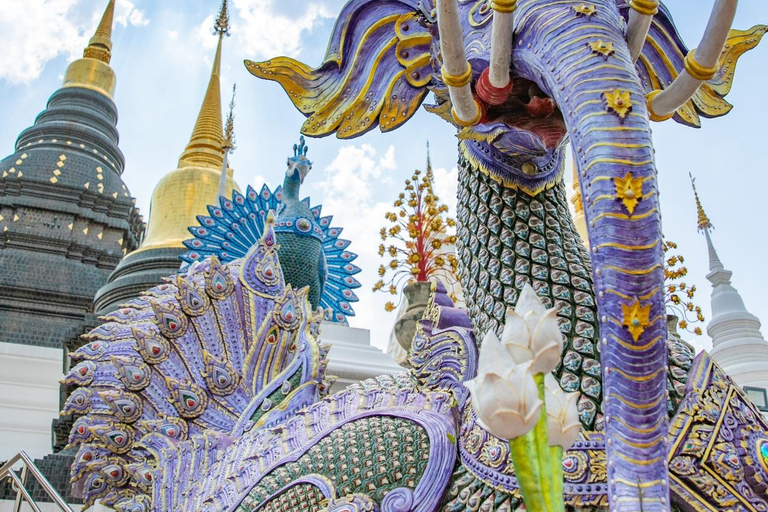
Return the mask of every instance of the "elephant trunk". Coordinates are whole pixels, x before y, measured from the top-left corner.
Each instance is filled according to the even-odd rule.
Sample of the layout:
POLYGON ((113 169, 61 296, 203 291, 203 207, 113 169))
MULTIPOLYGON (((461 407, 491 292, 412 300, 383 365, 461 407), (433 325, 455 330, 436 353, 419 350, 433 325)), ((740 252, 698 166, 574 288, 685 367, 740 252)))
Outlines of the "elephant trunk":
POLYGON ((594 285, 598 307, 603 383, 603 394, 610 506, 612 511, 669 511, 667 456, 666 376, 667 362, 662 238, 654 162, 645 96, 623 35, 622 20, 614 0, 593 0, 588 3, 521 0, 516 15, 519 24, 514 47, 515 74, 536 77, 557 103, 565 119, 574 150, 588 226, 594 285))

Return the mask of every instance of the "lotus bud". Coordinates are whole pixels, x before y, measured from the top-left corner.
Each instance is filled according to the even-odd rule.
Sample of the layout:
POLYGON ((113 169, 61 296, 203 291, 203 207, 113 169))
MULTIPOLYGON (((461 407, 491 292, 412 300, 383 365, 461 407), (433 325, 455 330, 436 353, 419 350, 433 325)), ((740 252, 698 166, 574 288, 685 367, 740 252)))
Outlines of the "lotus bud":
POLYGON ((528 433, 536 424, 540 416, 543 403, 539 396, 538 388, 533 377, 532 361, 519 366, 502 345, 495 333, 491 331, 485 336, 480 351, 478 362, 478 374, 473 380, 463 383, 471 391, 471 402, 481 425, 492 434, 497 437, 510 440, 528 433))
POLYGON ((569 449, 577 440, 581 427, 577 406, 579 392, 565 393, 556 380, 550 373, 545 376, 545 398, 547 417, 547 427, 550 446, 560 446, 565 450, 569 449))
POLYGON ((502 336, 502 344, 518 365, 533 360, 532 372, 548 374, 555 369, 560 360, 563 344, 563 336, 558 325, 556 308, 547 310, 541 302, 532 287, 527 283, 520 294, 515 310, 509 309, 506 317, 504 330, 502 336))

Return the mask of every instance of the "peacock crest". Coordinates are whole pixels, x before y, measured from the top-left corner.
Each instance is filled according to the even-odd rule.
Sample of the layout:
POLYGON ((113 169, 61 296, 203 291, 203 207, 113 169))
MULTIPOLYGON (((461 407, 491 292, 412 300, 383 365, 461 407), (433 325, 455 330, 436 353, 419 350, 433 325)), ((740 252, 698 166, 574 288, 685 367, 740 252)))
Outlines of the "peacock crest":
MULTIPOLYGON (((319 301, 311 300, 324 310, 324 320, 346 324, 347 318, 355 315, 351 303, 359 301, 353 290, 361 286, 354 276, 361 271, 353 262, 358 256, 349 250, 350 241, 341 239, 342 228, 331 226, 332 216, 322 216, 322 206, 311 207, 309 197, 299 200, 298 189, 312 165, 307 158, 307 147, 302 136, 299 143, 293 146, 293 156, 288 158, 284 184, 273 191, 265 184, 258 193, 249 185, 245 195, 234 190, 231 200, 220 196, 218 206, 208 206, 209 216, 197 216, 199 225, 188 228, 194 237, 183 243, 189 250, 180 257, 185 263, 191 264, 212 256, 225 263, 244 257, 263 235, 269 211, 278 211, 274 226, 276 237, 273 241, 280 246, 280 256, 284 280, 298 288, 308 285, 319 290, 310 290, 318 295, 319 301), (315 243, 321 248, 317 251, 312 250, 315 243)), ((277 276, 277 252, 273 259, 265 258, 255 270, 260 276, 259 286, 273 286, 281 277, 277 276)))

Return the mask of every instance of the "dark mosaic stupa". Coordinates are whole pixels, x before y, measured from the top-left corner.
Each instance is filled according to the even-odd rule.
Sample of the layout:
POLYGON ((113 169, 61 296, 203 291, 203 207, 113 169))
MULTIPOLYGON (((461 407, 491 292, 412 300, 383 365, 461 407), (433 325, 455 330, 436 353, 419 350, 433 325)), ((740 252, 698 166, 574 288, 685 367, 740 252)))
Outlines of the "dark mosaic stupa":
MULTIPOLYGON (((33 124, 19 135, 13 153, 0 161, 0 269, 0 343, 28 345, 62 350, 64 368, 68 368, 68 353, 80 343, 79 336, 99 323, 92 308, 94 296, 124 256, 138 247, 144 224, 131 195, 121 177, 126 162, 118 146, 117 109, 113 99, 116 77, 109 64, 111 56, 111 35, 115 1, 111 0, 82 58, 71 63, 65 72, 62 87, 55 92, 33 124)), ((35 463, 65 498, 69 499, 69 470, 73 456, 66 451, 49 455, 35 463)), ((56 452, 64 447, 71 418, 53 420, 53 445, 56 452)), ((14 495, 4 483, 0 488, 0 500, 14 495)), ((35 499, 44 499, 42 488, 33 485, 31 491, 35 499)), ((66 398, 69 389, 62 387, 61 400, 66 398)))
POLYGON ((114 5, 111 1, 97 31, 80 59, 72 63, 66 71, 62 87, 52 95, 45 110, 39 114, 34 124, 19 135, 13 154, 0 161, 0 268, 5 269, 0 275, 0 342, 60 348, 70 333, 81 333, 95 293, 105 282, 124 255, 137 247, 144 224, 121 177, 125 161, 118 145, 117 110, 112 98, 115 86, 115 74, 109 65, 111 44, 110 37, 114 5))

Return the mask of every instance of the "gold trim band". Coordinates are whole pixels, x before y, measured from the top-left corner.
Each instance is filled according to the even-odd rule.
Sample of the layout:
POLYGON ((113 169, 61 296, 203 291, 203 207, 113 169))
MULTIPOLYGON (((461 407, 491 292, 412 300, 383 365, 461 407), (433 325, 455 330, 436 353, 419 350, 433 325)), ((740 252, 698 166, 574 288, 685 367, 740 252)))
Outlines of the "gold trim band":
POLYGON ((515 11, 517 7, 517 0, 491 0, 490 5, 491 9, 498 12, 503 13, 511 13, 515 11))
POLYGON ((483 114, 483 111, 479 104, 475 100, 475 104, 477 112, 476 116, 472 119, 468 121, 464 121, 457 116, 455 109, 451 108, 451 113, 453 118, 456 123, 463 127, 468 127, 476 125, 480 120, 483 114))
POLYGON ((659 1, 657 0, 629 0, 629 6, 634 10, 640 14, 648 16, 653 16, 658 13, 659 1))
POLYGON ((662 122, 670 119, 674 116, 675 112, 665 115, 659 115, 654 112, 652 106, 652 101, 658 94, 662 92, 661 90, 654 90, 646 95, 647 107, 649 115, 650 120, 656 122, 662 122))
POLYGON ((441 70, 442 79, 446 86, 459 88, 464 86, 470 83, 473 75, 472 65, 467 61, 467 69, 463 74, 459 75, 451 75, 446 71, 445 67, 442 67, 441 70))
POLYGON ((697 80, 707 81, 713 78, 719 69, 719 64, 717 64, 713 67, 704 67, 695 60, 695 50, 690 50, 684 59, 684 63, 685 69, 691 77, 697 80))

